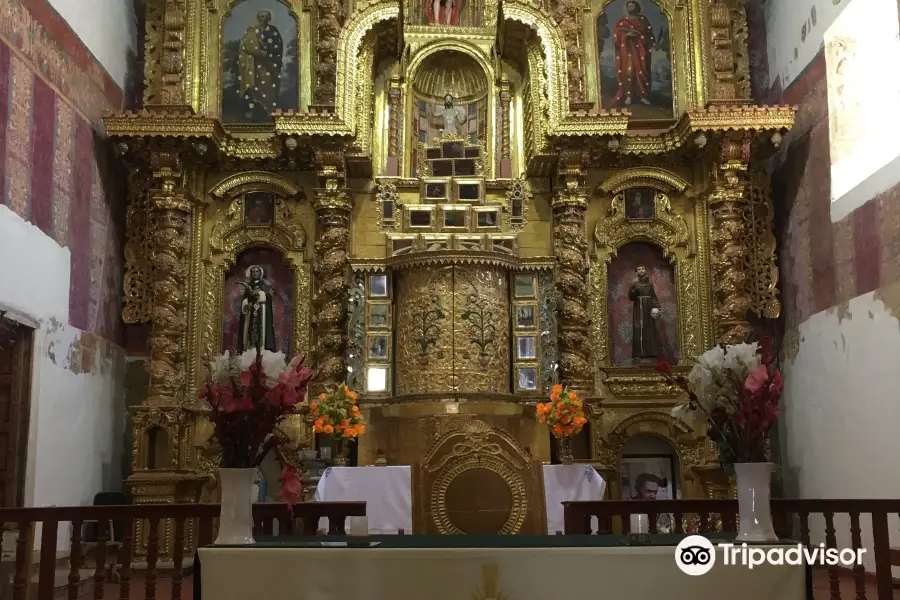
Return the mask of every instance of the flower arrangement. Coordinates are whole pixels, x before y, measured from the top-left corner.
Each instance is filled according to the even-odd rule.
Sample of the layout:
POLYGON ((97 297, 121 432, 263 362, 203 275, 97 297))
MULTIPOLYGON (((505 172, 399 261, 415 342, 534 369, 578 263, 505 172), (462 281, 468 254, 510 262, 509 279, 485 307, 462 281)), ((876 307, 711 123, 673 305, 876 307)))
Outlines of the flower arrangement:
POLYGON ((557 439, 567 438, 578 435, 587 421, 583 409, 583 404, 575 392, 568 391, 558 384, 553 386, 549 402, 539 403, 535 409, 539 423, 547 424, 551 432, 557 439))
POLYGON ((743 343, 715 347, 697 358, 687 378, 675 374, 665 360, 660 360, 655 369, 669 381, 686 392, 685 400, 673 410, 673 416, 688 414, 701 415, 707 425, 707 434, 717 447, 721 465, 727 467, 739 463, 755 463, 768 462, 768 450, 772 427, 780 411, 779 402, 783 387, 783 376, 774 364, 774 356, 767 344, 743 343))
POLYGON ((288 364, 284 354, 265 351, 249 350, 238 356, 231 356, 228 352, 209 363, 207 377, 198 395, 211 409, 209 418, 214 427, 213 437, 222 448, 222 467, 230 469, 254 468, 259 466, 270 451, 274 451, 283 469, 280 479, 282 486, 278 498, 290 505, 298 503, 302 487, 297 472, 285 458, 279 446, 286 441, 274 431, 286 415, 293 412, 306 395, 308 385, 313 376, 313 371, 305 366, 302 358, 296 357, 288 364))
POLYGON ((360 410, 356 403, 358 394, 349 389, 346 385, 341 385, 319 395, 316 400, 305 403, 310 418, 314 419, 314 432, 329 435, 336 439, 354 439, 366 434, 366 425, 361 415, 360 410))

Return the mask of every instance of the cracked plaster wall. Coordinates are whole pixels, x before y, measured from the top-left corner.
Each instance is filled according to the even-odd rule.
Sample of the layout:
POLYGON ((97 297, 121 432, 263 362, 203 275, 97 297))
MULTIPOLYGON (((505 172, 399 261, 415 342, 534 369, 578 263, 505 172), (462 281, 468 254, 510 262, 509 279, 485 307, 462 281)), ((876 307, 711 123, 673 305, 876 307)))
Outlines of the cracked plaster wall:
MULTIPOLYGON (((822 51, 806 64, 795 64, 798 75, 784 91, 775 83, 770 102, 799 105, 796 124, 773 163, 773 191, 781 273, 783 350, 782 363, 785 376, 784 413, 781 425, 782 474, 786 496, 805 498, 900 498, 900 483, 895 458, 900 452, 896 428, 900 420, 900 370, 897 366, 900 340, 900 186, 877 194, 869 190, 858 207, 833 222, 831 212, 832 182, 831 137, 828 87, 836 83, 822 51)), ((849 545, 849 522, 837 519, 838 545, 849 545)), ((778 31, 768 30, 770 65, 773 43, 779 55, 793 47, 780 47, 778 31)), ((815 543, 824 541, 824 522, 810 522, 815 543)), ((900 524, 894 515, 891 525, 892 545, 900 545, 900 524)), ((863 544, 871 549, 871 531, 863 517, 863 544)), ((824 31, 822 27, 813 43, 820 49, 824 31)), ((806 0, 795 5, 797 11, 805 10, 806 0)), ((780 2, 782 12, 794 3, 780 2)))
MULTIPOLYGON (((26 506, 73 506, 90 504, 98 491, 119 491, 122 487, 122 464, 125 417, 123 384, 125 368, 125 350, 100 336, 69 325, 70 253, 41 231, 0 204, 0 305, 0 309, 8 310, 13 318, 35 328, 25 493, 26 506)), ((60 526, 58 547, 67 547, 69 534, 68 524, 60 526)))

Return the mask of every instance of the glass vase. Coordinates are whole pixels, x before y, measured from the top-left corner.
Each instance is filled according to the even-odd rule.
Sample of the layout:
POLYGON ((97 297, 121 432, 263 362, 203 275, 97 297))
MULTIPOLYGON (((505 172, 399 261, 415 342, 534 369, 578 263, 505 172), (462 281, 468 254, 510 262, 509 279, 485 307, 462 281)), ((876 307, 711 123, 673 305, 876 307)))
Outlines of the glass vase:
POLYGON ((558 456, 561 463, 565 465, 573 464, 574 460, 572 449, 572 442, 571 437, 565 437, 557 438, 558 452, 558 456))

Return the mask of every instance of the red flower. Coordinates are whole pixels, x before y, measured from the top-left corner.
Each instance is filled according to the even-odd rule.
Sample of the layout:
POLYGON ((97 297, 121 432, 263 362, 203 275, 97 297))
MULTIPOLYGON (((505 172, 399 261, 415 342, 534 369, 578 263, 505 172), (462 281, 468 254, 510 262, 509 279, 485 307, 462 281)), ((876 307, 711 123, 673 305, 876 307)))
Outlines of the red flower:
POLYGON ((760 365, 747 376, 744 385, 745 389, 752 394, 756 394, 761 391, 769 380, 768 370, 766 365, 760 365))
POLYGON ((665 358, 660 357, 657 363, 654 368, 659 372, 671 376, 673 372, 671 367, 665 359, 665 358))
POLYGON ((279 479, 282 487, 281 491, 277 494, 277 498, 290 506, 292 506, 300 502, 302 491, 302 483, 295 469, 288 464, 284 469, 279 479))

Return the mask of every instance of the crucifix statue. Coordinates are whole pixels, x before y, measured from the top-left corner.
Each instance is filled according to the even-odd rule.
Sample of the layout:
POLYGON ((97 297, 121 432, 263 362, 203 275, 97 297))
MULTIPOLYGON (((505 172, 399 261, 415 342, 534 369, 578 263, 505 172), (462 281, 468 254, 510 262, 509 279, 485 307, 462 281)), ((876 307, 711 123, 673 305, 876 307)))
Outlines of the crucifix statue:
POLYGON ((444 96, 444 105, 434 105, 432 111, 432 124, 442 130, 442 137, 457 137, 460 135, 459 126, 467 124, 468 116, 466 109, 454 106, 454 97, 449 93, 444 96))

